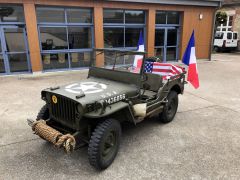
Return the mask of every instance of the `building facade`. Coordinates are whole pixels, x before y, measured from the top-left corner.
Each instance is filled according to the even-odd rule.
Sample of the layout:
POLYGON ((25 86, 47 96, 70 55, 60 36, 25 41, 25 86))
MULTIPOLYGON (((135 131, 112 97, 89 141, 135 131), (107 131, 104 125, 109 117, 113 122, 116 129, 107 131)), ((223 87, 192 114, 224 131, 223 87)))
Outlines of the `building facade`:
MULTIPOLYGON (((181 1, 177 0, 134 0, 53 0, 49 1, 43 0, 0 0, 0 75, 19 73, 44 72, 49 71, 79 69, 88 67, 93 55, 93 48, 124 48, 132 50, 136 50, 139 36, 142 31, 144 37, 146 50, 149 56, 158 56, 164 61, 175 61, 181 58, 187 45, 188 41, 193 30, 195 29, 197 54, 197 59, 209 59, 211 51, 211 39, 213 32, 214 17, 215 11, 221 4, 221 0, 185 0, 181 1)), ((102 58, 96 58, 96 65, 102 65, 102 58)))
MULTIPOLYGON (((238 32, 238 39, 240 39, 240 0, 224 0, 223 4, 222 5, 221 9, 218 10, 226 12, 227 16, 227 21, 225 23, 218 27, 218 30, 223 31, 233 31, 238 32)), ((240 43, 239 41, 238 49, 240 50, 240 43)))

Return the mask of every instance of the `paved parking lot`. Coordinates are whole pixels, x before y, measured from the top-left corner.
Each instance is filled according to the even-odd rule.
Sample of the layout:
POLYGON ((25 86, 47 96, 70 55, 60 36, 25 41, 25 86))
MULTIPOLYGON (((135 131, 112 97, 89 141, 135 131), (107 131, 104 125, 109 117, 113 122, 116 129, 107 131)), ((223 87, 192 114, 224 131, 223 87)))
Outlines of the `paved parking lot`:
POLYGON ((135 127, 125 127, 124 130, 120 151, 112 166, 103 172, 97 172, 89 165, 87 157, 87 148, 80 149, 69 155, 56 149, 51 145, 40 139, 32 133, 26 122, 27 117, 34 118, 43 103, 40 99, 40 91, 44 88, 63 84, 76 81, 82 78, 86 77, 86 71, 68 72, 38 76, 0 77, 0 174, 0 179, 97 179, 216 179, 240 179, 240 68, 240 54, 214 54, 212 62, 202 61, 198 64, 200 76, 201 89, 195 90, 189 85, 186 86, 186 90, 184 95, 180 97, 180 106, 175 119, 172 123, 164 125, 153 119, 144 122, 135 127))

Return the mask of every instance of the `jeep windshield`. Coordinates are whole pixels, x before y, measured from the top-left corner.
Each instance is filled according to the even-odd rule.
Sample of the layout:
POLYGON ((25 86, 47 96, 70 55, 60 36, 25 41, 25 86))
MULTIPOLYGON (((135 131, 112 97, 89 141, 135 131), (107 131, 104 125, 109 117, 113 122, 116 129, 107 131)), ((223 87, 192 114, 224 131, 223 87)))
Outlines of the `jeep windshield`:
POLYGON ((138 74, 142 73, 141 72, 143 62, 146 52, 133 51, 120 49, 110 49, 104 48, 106 49, 95 49, 95 61, 92 65, 92 66, 99 67, 106 69, 110 69, 116 71, 123 71, 138 74))

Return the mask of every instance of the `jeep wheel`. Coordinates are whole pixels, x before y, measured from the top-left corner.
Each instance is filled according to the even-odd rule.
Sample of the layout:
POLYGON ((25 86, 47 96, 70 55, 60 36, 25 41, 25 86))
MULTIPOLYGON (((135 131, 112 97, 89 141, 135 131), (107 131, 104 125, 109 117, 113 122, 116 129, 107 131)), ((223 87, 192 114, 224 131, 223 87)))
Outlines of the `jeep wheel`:
POLYGON ((176 91, 170 91, 170 93, 168 95, 167 99, 168 101, 164 107, 162 114, 161 112, 159 116, 160 117, 160 121, 163 123, 167 123, 171 122, 174 118, 176 114, 178 107, 178 95, 176 91))
POLYGON ((42 120, 40 119, 45 120, 49 119, 49 110, 47 106, 47 104, 45 104, 40 110, 37 116, 36 120, 42 120))
POLYGON ((100 170, 107 169, 105 168, 109 167, 114 160, 118 152, 121 136, 121 128, 120 123, 116 120, 112 119, 108 119, 101 123, 97 126, 92 134, 89 144, 88 151, 89 160, 91 165, 97 169, 100 170))

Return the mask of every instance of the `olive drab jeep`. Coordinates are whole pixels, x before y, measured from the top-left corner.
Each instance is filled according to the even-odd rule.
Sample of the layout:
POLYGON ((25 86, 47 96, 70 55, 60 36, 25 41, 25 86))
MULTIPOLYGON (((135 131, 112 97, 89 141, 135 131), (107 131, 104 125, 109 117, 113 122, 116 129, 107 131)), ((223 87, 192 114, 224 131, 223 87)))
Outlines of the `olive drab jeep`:
POLYGON ((88 145, 88 155, 90 164, 97 169, 101 170, 106 168, 111 165, 117 155, 121 139, 121 123, 126 122, 136 125, 142 121, 154 116, 162 123, 169 123, 174 119, 178 106, 178 95, 183 93, 185 81, 185 71, 165 79, 161 75, 147 72, 144 65, 148 62, 154 62, 160 60, 157 58, 145 58, 145 52, 129 51, 124 50, 96 49, 95 51, 96 55, 103 63, 102 67, 95 67, 94 59, 89 70, 87 79, 57 87, 53 87, 46 89, 41 92, 41 97, 45 104, 39 112, 36 120, 32 120, 28 119, 28 123, 32 128, 35 134, 59 147, 63 147, 67 153, 84 145, 88 145), (136 54, 143 57, 140 66, 134 66, 136 54))

